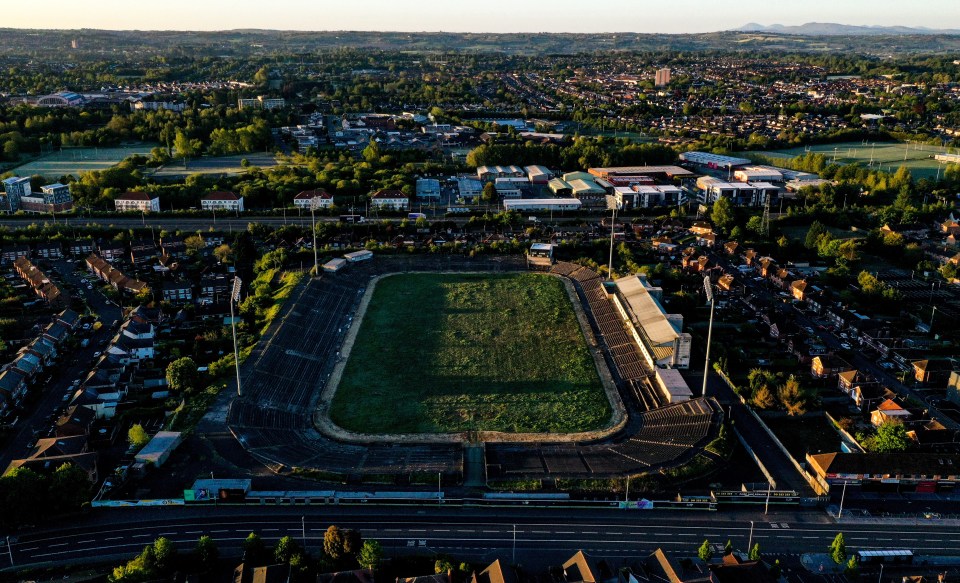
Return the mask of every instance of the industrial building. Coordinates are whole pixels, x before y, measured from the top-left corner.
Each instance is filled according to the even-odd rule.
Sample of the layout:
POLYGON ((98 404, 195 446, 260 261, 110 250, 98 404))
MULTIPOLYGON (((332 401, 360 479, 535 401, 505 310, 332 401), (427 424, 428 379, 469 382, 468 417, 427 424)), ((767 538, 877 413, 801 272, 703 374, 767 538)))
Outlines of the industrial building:
POLYGON ((498 196, 503 199, 518 199, 522 197, 523 191, 530 183, 525 176, 523 177, 503 177, 494 179, 494 183, 498 196))
POLYGON ((441 188, 439 180, 433 179, 421 178, 416 181, 416 197, 422 199, 439 199, 441 195, 441 188))
POLYGON ((573 198, 547 198, 545 199, 511 199, 503 201, 504 210, 508 211, 515 210, 519 212, 534 211, 550 211, 579 210, 582 205, 580 200, 573 198))
POLYGON ((635 208, 651 208, 661 206, 676 206, 687 201, 681 188, 671 185, 636 184, 631 186, 617 186, 614 190, 614 196, 618 210, 627 210, 635 208))
POLYGON ((679 154, 680 160, 687 163, 706 167, 712 169, 722 169, 731 170, 743 166, 749 165, 753 162, 748 159, 720 155, 704 152, 692 151, 679 154))
POLYGON ((522 168, 512 165, 510 166, 481 166, 477 168, 477 178, 482 182, 490 182, 500 178, 522 178, 527 176, 522 168))
POLYGON ((600 167, 588 169, 589 174, 598 179, 606 180, 615 186, 628 186, 638 183, 647 183, 658 180, 671 182, 677 179, 681 180, 694 177, 694 173, 679 166, 673 165, 663 165, 659 166, 600 167))
POLYGON ((534 184, 546 184, 557 175, 555 173, 544 166, 536 165, 531 166, 524 167, 529 181, 534 184))
POLYGON ((773 200, 779 195, 779 188, 769 183, 757 183, 729 182, 707 176, 698 178, 696 185, 701 194, 701 202, 705 204, 711 204, 721 197, 728 198, 734 205, 749 207, 759 207, 764 205, 768 199, 773 200))
POLYGON ((480 180, 470 177, 459 177, 457 181, 458 185, 458 197, 466 201, 472 201, 478 199, 482 193, 483 185, 480 180))

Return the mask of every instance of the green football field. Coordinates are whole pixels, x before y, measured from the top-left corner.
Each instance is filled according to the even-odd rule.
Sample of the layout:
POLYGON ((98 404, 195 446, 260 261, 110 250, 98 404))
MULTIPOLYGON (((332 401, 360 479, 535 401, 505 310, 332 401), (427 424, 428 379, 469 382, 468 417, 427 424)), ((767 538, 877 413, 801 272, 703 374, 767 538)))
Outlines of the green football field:
MULTIPOLYGON (((935 177, 939 166, 940 170, 945 166, 934 159, 935 154, 948 153, 948 148, 921 144, 905 143, 860 142, 845 142, 833 144, 824 144, 780 150, 749 152, 766 156, 773 159, 780 158, 792 158, 803 155, 809 151, 826 155, 829 164, 835 161, 839 164, 859 163, 869 167, 873 161, 873 167, 894 173, 902 165, 906 166, 916 178, 935 177)), ((957 148, 951 148, 949 153, 957 153, 957 148)))
POLYGON ((479 430, 518 432, 575 432, 602 428, 609 419, 610 407, 562 281, 546 274, 401 274, 383 278, 377 283, 330 410, 333 421, 346 429, 366 433, 445 432, 479 430))

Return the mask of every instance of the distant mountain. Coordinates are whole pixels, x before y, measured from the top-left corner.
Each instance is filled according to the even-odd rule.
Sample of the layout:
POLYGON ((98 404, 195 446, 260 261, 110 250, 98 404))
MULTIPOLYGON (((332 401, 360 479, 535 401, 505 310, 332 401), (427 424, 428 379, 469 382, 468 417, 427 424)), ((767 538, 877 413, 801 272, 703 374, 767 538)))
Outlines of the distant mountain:
POLYGON ((737 29, 736 32, 761 32, 807 36, 868 36, 891 35, 960 35, 960 29, 933 29, 920 27, 916 28, 901 26, 861 26, 832 23, 822 23, 812 22, 797 26, 785 26, 780 24, 766 25, 751 23, 737 29))

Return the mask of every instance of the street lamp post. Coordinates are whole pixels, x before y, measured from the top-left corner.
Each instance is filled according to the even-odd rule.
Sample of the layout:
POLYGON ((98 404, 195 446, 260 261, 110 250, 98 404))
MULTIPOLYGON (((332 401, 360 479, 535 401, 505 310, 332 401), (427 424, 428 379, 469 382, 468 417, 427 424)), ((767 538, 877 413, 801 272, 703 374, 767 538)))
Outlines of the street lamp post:
POLYGON ((236 325, 234 313, 234 302, 239 302, 241 285, 242 283, 240 277, 235 277, 233 281, 233 286, 229 303, 230 303, 231 322, 235 362, 237 389, 237 395, 241 397, 241 389, 238 352, 236 329, 236 325))
POLYGON ((751 528, 750 526, 750 531, 748 543, 747 547, 748 553, 752 547, 752 540, 754 528, 754 522, 752 519, 750 522, 751 528))
POLYGON ((837 516, 838 520, 842 517, 843 506, 845 497, 845 493, 848 482, 845 480, 843 483, 842 495, 841 498, 840 505, 837 516))
POLYGON ((318 255, 316 238, 315 209, 319 200, 319 197, 315 197, 310 200, 311 217, 313 240, 313 248, 315 265, 314 266, 314 278, 319 274, 318 263, 318 255))
POLYGON ((302 533, 303 545, 305 551, 307 548, 307 541, 305 531, 305 516, 301 516, 302 529, 302 533))
POLYGON ((707 300, 710 304, 710 313, 704 370, 704 374, 702 390, 702 396, 707 397, 707 386, 709 369, 710 355, 710 347, 712 339, 712 329, 715 304, 712 285, 709 276, 704 276, 704 287, 707 300))
POLYGON ((513 527, 513 534, 512 557, 512 564, 516 565, 516 558, 515 560, 516 552, 516 524, 514 524, 513 527))
POLYGON ((15 566, 12 551, 10 536, 6 536, 6 540, 9 558, 11 567, 15 566))

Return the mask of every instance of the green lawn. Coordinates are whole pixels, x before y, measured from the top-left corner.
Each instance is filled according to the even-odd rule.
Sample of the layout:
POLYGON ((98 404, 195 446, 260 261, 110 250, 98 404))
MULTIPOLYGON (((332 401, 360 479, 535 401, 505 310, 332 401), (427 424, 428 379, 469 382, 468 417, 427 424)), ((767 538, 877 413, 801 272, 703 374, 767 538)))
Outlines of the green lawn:
POLYGON ((435 432, 490 430, 517 432, 574 432, 601 428, 609 418, 610 408, 562 281, 552 276, 528 273, 503 275, 473 274, 400 274, 378 281, 331 408, 331 419, 343 428, 366 433, 435 432))
POLYGON ((803 155, 808 151, 824 154, 828 159, 828 163, 835 161, 839 164, 858 163, 867 166, 872 159, 875 167, 894 173, 901 165, 907 166, 916 180, 923 177, 933 178, 937 173, 939 164, 933 157, 937 154, 951 152, 956 150, 943 147, 895 142, 870 142, 866 144, 859 142, 843 142, 845 143, 824 144, 780 150, 747 152, 748 155, 752 153, 761 154, 775 159, 779 157, 790 158, 803 155))

